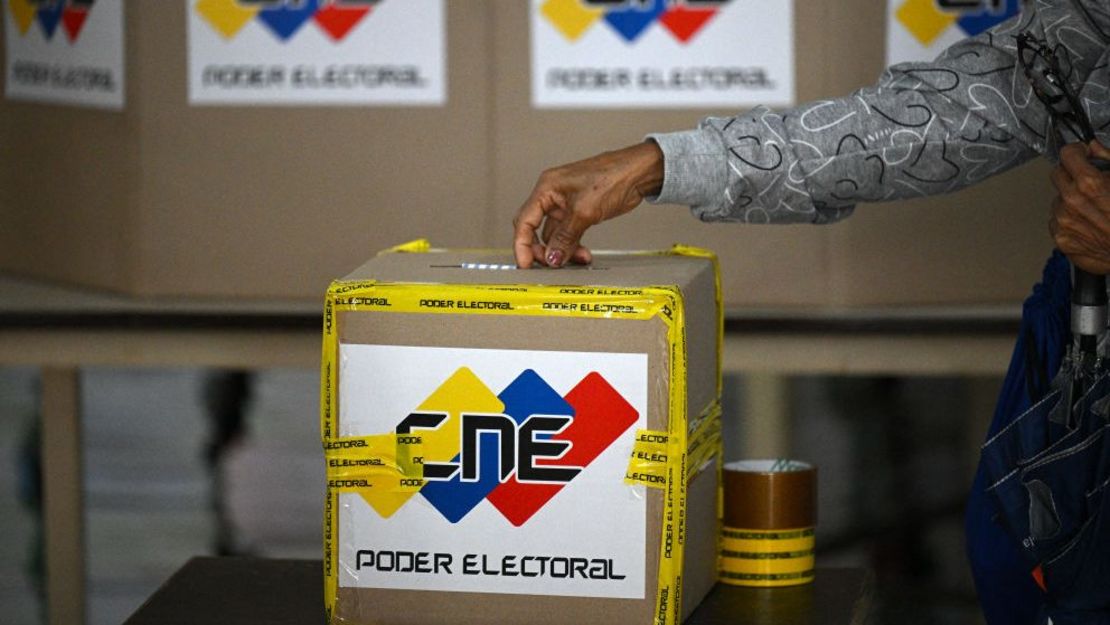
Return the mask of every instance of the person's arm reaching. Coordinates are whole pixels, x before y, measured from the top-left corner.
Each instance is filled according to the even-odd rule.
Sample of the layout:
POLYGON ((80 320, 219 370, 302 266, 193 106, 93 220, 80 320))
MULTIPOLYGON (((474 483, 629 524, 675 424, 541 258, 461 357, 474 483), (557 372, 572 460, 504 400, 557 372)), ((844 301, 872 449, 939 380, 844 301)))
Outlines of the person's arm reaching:
POLYGON ((514 221, 514 253, 519 267, 529 267, 535 259, 556 268, 568 261, 585 264, 592 260, 588 249, 577 244, 587 228, 630 211, 640 204, 646 197, 658 194, 663 182, 663 155, 653 141, 643 143, 551 169, 544 172, 514 221), (541 231, 546 247, 537 242, 535 235, 541 231))
MULTIPOLYGON (((965 187, 1054 149, 1049 134, 1047 113, 1032 93, 1018 62, 1015 35, 1027 31, 1050 45, 1065 48, 1072 65, 1070 77, 1079 92, 1106 51, 1110 21, 1110 9, 1095 0, 1040 0, 1027 4, 1024 13, 976 37, 956 43, 933 62, 897 65, 886 71, 878 84, 843 98, 804 104, 790 111, 776 112, 761 107, 732 118, 707 118, 697 130, 649 136, 663 151, 664 166, 651 172, 664 178, 654 202, 688 204, 699 219, 710 221, 829 223, 847 216, 857 202, 890 200, 944 193, 965 187)), ((594 159, 547 171, 519 212, 514 241, 518 266, 529 266, 534 259, 556 267, 569 260, 586 260, 589 253, 578 246, 583 231, 596 222, 628 212, 638 203, 638 195, 607 186, 638 177, 642 164, 607 161, 612 176, 589 171, 594 159), (573 180, 560 174, 568 167, 577 175, 573 180)), ((640 186, 637 192, 651 194, 652 188, 640 186)), ((594 158, 624 154, 620 151, 594 158)))

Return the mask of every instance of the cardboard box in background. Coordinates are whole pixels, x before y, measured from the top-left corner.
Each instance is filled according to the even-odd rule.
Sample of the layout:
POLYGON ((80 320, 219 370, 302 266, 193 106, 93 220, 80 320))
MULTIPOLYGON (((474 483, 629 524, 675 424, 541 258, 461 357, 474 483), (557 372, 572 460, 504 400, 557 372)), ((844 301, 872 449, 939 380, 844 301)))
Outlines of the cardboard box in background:
MULTIPOLYGON (((319 297, 331 276, 341 275, 372 251, 422 234, 448 246, 508 246, 511 218, 543 169, 640 140, 648 132, 687 129, 704 116, 734 114, 729 110, 539 111, 530 108, 528 3, 447 0, 448 102, 446 108, 248 107, 188 107, 186 101, 184 8, 137 2, 126 5, 127 105, 122 114, 0 100, 0 270, 148 296, 319 297)), ((1052 245, 1044 223, 1052 193, 1044 162, 1022 168, 954 195, 885 205, 861 205, 853 218, 834 226, 765 227, 698 223, 684 207, 646 206, 623 219, 596 227, 586 239, 594 248, 651 248, 681 240, 720 251, 726 306, 812 307, 1018 302, 1026 295, 1052 245)), ((868 0, 795 0, 798 99, 837 97, 875 80, 882 69, 885 9, 868 0)))
POLYGON ((446 107, 385 107, 191 106, 187 105, 185 4, 174 2, 128 2, 125 8, 127 96, 123 114, 0 101, 0 222, 0 269, 38 277, 144 295, 318 298, 332 278, 360 264, 370 253, 399 241, 427 234, 444 244, 473 245, 486 239, 490 142, 488 5, 447 2, 448 100, 446 107))
POLYGON ((329 492, 325 515, 325 588, 333 622, 396 624, 509 622, 533 624, 654 623, 661 613, 669 625, 688 615, 715 582, 719 445, 719 313, 714 265, 709 258, 653 254, 601 254, 593 268, 528 274, 485 268, 464 268, 465 263, 511 264, 508 253, 435 251, 384 254, 332 286, 325 312, 322 433, 329 460, 329 492), (574 441, 569 450, 545 450, 550 459, 526 460, 524 445, 574 441), (473 418, 517 423, 505 430, 486 422, 483 437, 468 447, 466 433, 473 418), (581 469, 566 478, 525 474, 530 465, 581 469), (527 433, 530 422, 562 415, 566 418, 549 433, 527 433), (665 434, 671 439, 661 447, 648 441, 665 434), (455 472, 432 477, 448 461, 455 472), (642 441, 657 452, 637 456, 642 441), (476 472, 466 478, 467 458, 476 472), (658 477, 645 487, 645 473, 658 477), (415 438, 419 447, 402 452, 415 438))

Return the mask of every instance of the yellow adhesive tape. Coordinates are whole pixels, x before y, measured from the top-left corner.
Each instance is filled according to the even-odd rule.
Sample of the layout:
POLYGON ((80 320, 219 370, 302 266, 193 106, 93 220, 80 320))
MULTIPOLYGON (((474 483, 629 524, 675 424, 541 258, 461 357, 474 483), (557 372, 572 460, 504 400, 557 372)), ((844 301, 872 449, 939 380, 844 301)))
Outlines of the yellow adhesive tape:
POLYGON ((814 549, 803 549, 795 551, 735 551, 722 548, 720 553, 723 561, 748 560, 793 560, 809 558, 811 565, 814 554, 814 549))
POLYGON ((692 478, 708 461, 715 457, 719 460, 722 452, 721 423, 720 419, 721 413, 719 404, 714 403, 700 421, 692 434, 689 444, 689 453, 690 457, 688 478, 692 478))
POLYGON ((378 497, 378 493, 416 493, 423 485, 423 442, 420 436, 391 434, 361 437, 347 437, 324 442, 328 488, 343 492, 359 492, 368 498, 378 497))
POLYGON ((785 586, 806 583, 812 580, 814 569, 814 527, 776 530, 753 530, 723 527, 721 534, 718 563, 718 579, 727 584, 758 587, 785 586))
POLYGON ((720 559, 720 572, 758 574, 767 575, 789 573, 800 573, 814 570, 814 557, 811 552, 791 552, 773 553, 752 554, 762 556, 757 558, 739 557, 728 557, 723 555, 720 559), (789 553, 808 553, 808 555, 790 556, 789 553))
POLYGON ((416 239, 384 250, 378 254, 379 256, 384 254, 393 253, 425 253, 431 250, 431 243, 426 239, 416 239))
MULTIPOLYGON (((669 461, 667 450, 670 438, 664 431, 639 430, 637 434, 624 481, 629 484, 643 484, 650 487, 665 488, 666 467, 669 461)), ((686 478, 691 479, 709 461, 721 452, 721 439, 720 410, 719 405, 714 404, 699 421, 698 427, 690 437, 687 450, 688 462, 686 478)))
POLYGON ((716 396, 720 398, 723 388, 722 368, 723 364, 723 338, 724 316, 722 282, 719 259, 715 253, 707 249, 679 244, 674 244, 668 253, 675 255, 708 259, 712 263, 714 274, 717 315, 717 347, 716 396))
POLYGON ((662 489, 666 487, 666 480, 669 455, 669 435, 665 432, 642 429, 637 431, 633 448, 625 476, 625 484, 642 484, 649 487, 662 489))
POLYGON ((810 569, 806 571, 783 573, 739 573, 727 571, 719 571, 718 576, 719 581, 726 584, 753 587, 776 587, 793 586, 811 582, 814 577, 814 570, 810 569))
POLYGON ((323 524, 324 554, 323 558, 325 603, 325 623, 331 624, 335 604, 337 600, 337 561, 338 550, 335 545, 338 540, 338 503, 339 493, 329 489, 326 494, 323 524))
MULTIPOLYGON (((685 423, 685 408, 676 416, 673 411, 676 396, 685 399, 685 335, 676 319, 676 307, 681 307, 681 294, 676 287, 648 287, 641 289, 620 289, 620 295, 611 295, 606 287, 561 287, 518 285, 445 285, 380 283, 373 281, 337 281, 332 283, 325 301, 321 379, 321 437, 325 442, 336 437, 334 427, 337 409, 336 393, 338 336, 336 320, 339 313, 353 311, 374 311, 404 313, 477 314, 643 319, 659 318, 666 324, 672 355, 672 417, 685 423), (674 373, 677 368, 682 370, 677 385, 674 373), (674 361, 677 350, 683 352, 680 361, 674 361)), ((417 250, 422 246, 410 244, 417 250)))
POLYGON ((403 313, 519 315, 630 319, 648 319, 659 316, 672 321, 673 289, 654 287, 625 291, 623 295, 609 295, 604 287, 572 287, 509 285, 441 285, 382 283, 361 282, 334 282, 328 297, 336 312, 361 310, 403 313))
MULTIPOLYGON (((681 620, 681 580, 686 528, 687 454, 687 391, 686 387, 687 355, 684 302, 680 291, 672 286, 670 308, 673 316, 669 318, 668 333, 671 348, 670 401, 668 420, 669 437, 667 487, 664 496, 664 512, 660 549, 659 577, 656 604, 656 625, 677 625, 681 620)), ((665 308, 660 311, 662 317, 667 317, 665 308)))
MULTIPOLYGON (((670 353, 670 393, 666 448, 654 450, 666 455, 663 476, 664 504, 654 622, 658 625, 678 625, 681 614, 681 579, 686 527, 686 501, 688 466, 687 363, 684 300, 678 287, 648 287, 611 295, 606 288, 568 288, 520 285, 457 285, 395 284, 370 281, 348 282, 334 281, 325 300, 321 377, 321 436, 325 444, 336 440, 338 352, 337 316, 340 312, 370 310, 388 312, 554 316, 630 319, 660 318, 666 326, 670 353)), ((338 537, 338 495, 343 488, 329 486, 324 518, 325 554, 325 615, 330 623, 337 599, 337 575, 334 542, 338 537)), ((421 240, 393 248, 394 252, 426 252, 431 248, 427 241, 421 240)), ((719 435, 698 445, 720 455, 719 435)), ((693 248, 675 248, 669 253, 712 256, 693 248)), ((412 491, 385 491, 395 498, 411 496, 412 491)), ((718 340, 718 391, 720 387, 720 344, 718 340)), ((383 492, 355 487, 365 497, 367 492, 383 492)), ((722 318, 718 286, 718 321, 722 318)), ((376 453, 387 454, 388 442, 376 453)), ((362 467, 372 476, 377 470, 366 468, 362 467)), ((346 456, 336 453, 330 457, 340 459, 346 456)), ((394 464, 402 466, 395 456, 394 464)))
POLYGON ((815 545, 813 528, 804 528, 795 530, 773 531, 762 531, 740 530, 724 527, 720 540, 720 547, 722 551, 744 552, 792 552, 804 550, 813 550, 815 545))

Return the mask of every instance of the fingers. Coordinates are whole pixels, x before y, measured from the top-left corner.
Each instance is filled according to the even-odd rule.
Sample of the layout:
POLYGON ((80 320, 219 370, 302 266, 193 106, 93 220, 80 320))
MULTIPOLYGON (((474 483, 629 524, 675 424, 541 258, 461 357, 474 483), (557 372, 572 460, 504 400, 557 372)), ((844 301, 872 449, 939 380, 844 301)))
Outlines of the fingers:
POLYGON ((1090 150, 1089 155, 1092 157, 1110 161, 1110 149, 1103 145, 1099 141, 1095 140, 1088 145, 1090 150))
POLYGON ((1066 146, 1060 150, 1060 165, 1052 172, 1051 181, 1059 193, 1052 203, 1049 228, 1056 246, 1078 267, 1097 274, 1110 273, 1110 174, 1095 166, 1101 160, 1110 165, 1110 149, 1093 140, 1089 145, 1075 144, 1066 146))
POLYGON ((1107 223, 1107 216, 1099 206, 1104 196, 1089 194, 1092 185, 1103 186, 1107 183, 1102 179, 1107 175, 1088 165, 1082 166, 1074 161, 1078 158, 1087 161, 1086 150, 1081 146, 1073 145, 1066 147, 1068 160, 1073 169, 1064 166, 1065 151, 1061 151, 1062 166, 1055 168, 1052 173, 1051 180, 1059 194, 1052 206, 1053 222, 1057 231, 1063 232, 1074 231, 1083 233, 1094 232, 1101 229, 1099 225, 1107 223), (1092 182, 1083 183, 1083 179, 1073 177, 1072 171, 1078 171, 1081 176, 1086 176, 1088 167, 1099 180, 1092 182))
POLYGON ((542 227, 545 216, 550 211, 561 208, 564 201, 560 195, 552 191, 545 189, 538 185, 529 198, 520 209, 514 223, 514 236, 513 249, 516 262, 519 268, 528 268, 537 260, 543 258, 542 251, 535 248, 537 231, 542 227))
POLYGON ((592 254, 589 249, 577 243, 585 229, 579 223, 583 220, 573 223, 569 213, 563 206, 561 196, 536 192, 522 207, 514 222, 514 255, 518 268, 530 268, 536 261, 552 267, 560 267, 569 262, 585 265, 592 264, 592 254), (539 231, 541 235, 538 241, 536 236, 539 231), (539 241, 550 242, 546 246, 539 241), (577 232, 576 236, 567 233, 577 232))
POLYGON ((565 215, 561 215, 549 214, 544 222, 542 231, 540 235, 540 241, 546 244, 550 240, 553 233, 565 217, 565 215))
POLYGON ((560 267, 569 262, 589 263, 592 259, 591 251, 580 247, 581 237, 588 228, 605 220, 625 214, 639 205, 645 194, 657 194, 662 183, 664 166, 662 153, 652 141, 611 152, 605 152, 589 158, 543 171, 530 199, 521 207, 515 226, 514 253, 519 268, 527 267, 537 260, 553 267, 560 267), (537 233, 544 247, 541 251, 535 246, 537 233))
MULTIPOLYGON (((577 249, 571 254, 569 263, 580 265, 591 265, 593 260, 592 253, 586 246, 579 245, 577 249)), ((546 265, 547 263, 545 257, 546 257, 544 244, 538 243, 533 243, 532 248, 533 257, 536 261, 546 265)))
MULTIPOLYGON (((1080 191, 1074 179, 1065 167, 1055 167, 1050 177, 1052 183, 1057 190, 1059 195, 1057 199, 1059 203, 1054 202, 1054 206, 1059 206, 1058 216, 1066 213, 1070 208, 1089 203, 1090 200, 1080 191)), ((1055 208, 1053 212, 1057 212, 1055 208)))
POLYGON ((553 267, 561 267, 569 261, 579 248, 579 241, 590 224, 577 213, 571 213, 568 218, 558 222, 556 226, 551 230, 550 235, 546 242, 547 246, 545 260, 547 265, 553 267))
POLYGON ((571 262, 580 265, 587 265, 592 264, 592 253, 586 246, 579 245, 571 257, 571 262))
MULTIPOLYGON (((555 209, 548 212, 547 217, 544 222, 541 237, 541 241, 550 242, 555 232, 568 217, 567 212, 561 209, 555 209)), ((592 254, 589 249, 580 244, 580 240, 578 245, 574 246, 573 251, 570 253, 568 262, 580 265, 588 265, 592 263, 592 254)), ((543 247, 540 245, 541 255, 536 256, 545 264, 549 264, 545 255, 542 254, 543 247)))
POLYGON ((1057 196, 1052 203, 1052 211, 1049 222, 1049 230, 1057 247, 1066 254, 1071 255, 1089 251, 1091 244, 1086 240, 1091 224, 1080 212, 1069 206, 1062 197, 1057 196))
POLYGON ((513 251, 518 268, 525 268, 530 267, 535 259, 533 248, 536 230, 542 220, 542 210, 531 199, 522 206, 518 215, 514 222, 514 234, 513 251))
POLYGON ((1067 253, 1065 240, 1072 242, 1087 239, 1099 231, 1098 224, 1103 222, 1106 218, 1093 203, 1075 189, 1075 185, 1071 184, 1060 189, 1060 194, 1054 200, 1052 204, 1052 212, 1049 225, 1050 231, 1059 248, 1067 253))
POLYGON ((1105 174, 1095 167, 1090 161, 1090 154, 1087 146, 1082 144, 1071 144, 1061 149, 1060 154, 1061 165, 1075 182, 1076 188, 1090 199, 1110 195, 1110 184, 1107 183, 1105 174))

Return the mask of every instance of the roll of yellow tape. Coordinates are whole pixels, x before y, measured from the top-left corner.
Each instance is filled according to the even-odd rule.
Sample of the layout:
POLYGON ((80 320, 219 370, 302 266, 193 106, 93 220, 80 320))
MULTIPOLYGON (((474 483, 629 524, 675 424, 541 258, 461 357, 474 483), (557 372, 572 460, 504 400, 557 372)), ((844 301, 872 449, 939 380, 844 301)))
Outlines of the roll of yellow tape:
POLYGON ((796 585, 812 581, 814 574, 814 529, 816 522, 816 468, 806 463, 784 460, 747 460, 724 465, 724 522, 719 543, 719 580, 724 583, 747 586, 768 587, 796 585))

